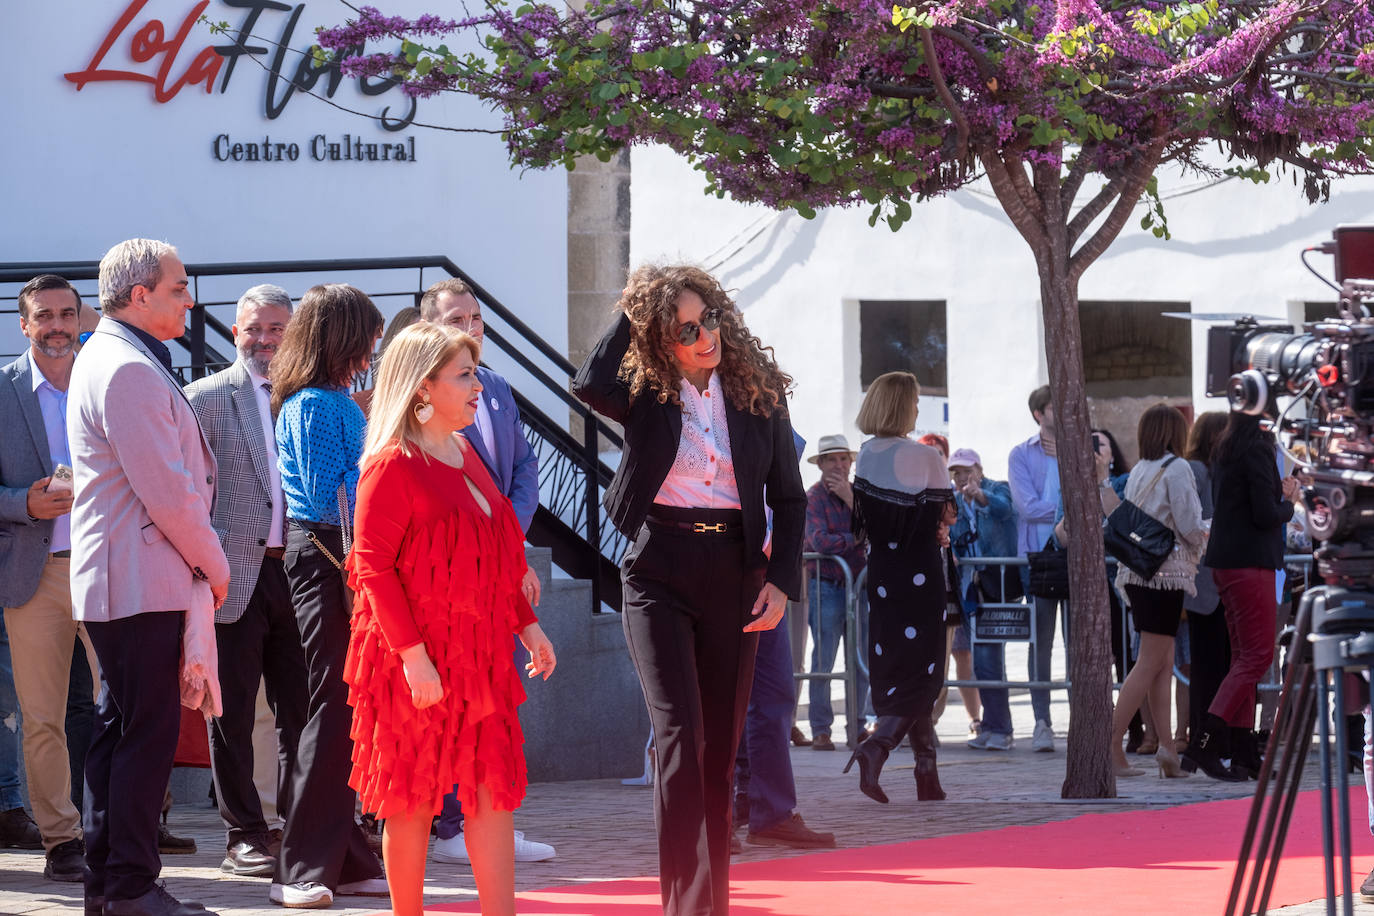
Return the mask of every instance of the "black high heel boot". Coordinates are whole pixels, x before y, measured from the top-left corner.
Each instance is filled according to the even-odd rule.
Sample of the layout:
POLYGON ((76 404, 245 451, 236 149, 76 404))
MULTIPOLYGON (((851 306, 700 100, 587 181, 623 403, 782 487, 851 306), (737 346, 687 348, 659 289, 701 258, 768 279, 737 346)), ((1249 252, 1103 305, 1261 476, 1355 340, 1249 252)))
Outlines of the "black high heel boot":
POLYGON ((859 762, 860 776, 860 790, 867 796, 880 803, 886 804, 890 801, 878 782, 882 768, 891 750, 899 744, 902 738, 912 727, 914 719, 894 716, 879 716, 873 733, 857 746, 842 772, 848 773, 855 762, 859 762))
POLYGON ((1221 746, 1228 736, 1226 723, 1219 716, 1209 713, 1204 718, 1201 731, 1194 738, 1193 743, 1182 753, 1180 763, 1181 769, 1187 772, 1195 772, 1200 769, 1208 776, 1223 781, 1236 782, 1245 781, 1248 776, 1222 764, 1221 746))
POLYGON ((1232 766, 1233 771, 1250 779, 1258 780, 1262 765, 1262 754, 1258 745, 1256 733, 1252 729, 1238 728, 1230 728, 1229 732, 1232 766))
POLYGON ((911 743, 915 760, 915 777, 918 800, 923 801, 945 800, 946 795, 939 782, 937 766, 937 756, 934 729, 927 719, 913 727, 911 735, 911 743))

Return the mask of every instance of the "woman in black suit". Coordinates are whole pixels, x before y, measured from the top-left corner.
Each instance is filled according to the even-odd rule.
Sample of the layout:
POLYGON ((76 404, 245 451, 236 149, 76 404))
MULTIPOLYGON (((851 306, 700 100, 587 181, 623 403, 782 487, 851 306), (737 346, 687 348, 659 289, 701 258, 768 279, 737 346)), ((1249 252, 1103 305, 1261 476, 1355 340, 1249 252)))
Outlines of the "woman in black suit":
POLYGON ((622 314, 583 364, 574 382, 573 393, 600 414, 624 425, 623 459, 604 499, 611 522, 633 542, 622 561, 623 626, 649 709, 656 749, 655 800, 664 912, 673 915, 727 914, 732 774, 752 677, 757 634, 779 623, 788 597, 800 594, 800 560, 806 503, 784 397, 792 382, 747 329, 732 300, 711 276, 694 267, 642 267, 632 274, 617 306, 622 314), (773 510, 771 552, 764 552, 769 533, 764 503, 773 510))

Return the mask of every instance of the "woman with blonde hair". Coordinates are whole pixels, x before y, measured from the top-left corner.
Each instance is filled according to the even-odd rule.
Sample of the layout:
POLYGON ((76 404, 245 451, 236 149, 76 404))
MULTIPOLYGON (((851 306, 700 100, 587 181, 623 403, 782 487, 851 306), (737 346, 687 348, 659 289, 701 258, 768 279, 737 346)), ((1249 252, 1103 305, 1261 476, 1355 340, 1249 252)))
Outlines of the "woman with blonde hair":
POLYGON ((918 800, 945 799, 937 774, 933 707, 944 685, 947 640, 944 619, 948 583, 941 548, 955 515, 953 490, 945 460, 937 449, 910 439, 918 414, 919 384, 912 373, 893 372, 879 376, 870 386, 856 421, 860 431, 873 437, 861 445, 854 481, 854 529, 865 534, 870 545, 867 580, 869 607, 869 666, 872 701, 878 720, 874 731, 855 750, 844 770, 859 762, 861 791, 877 802, 889 802, 879 783, 880 772, 891 750, 909 733, 915 758, 915 775, 918 800))
POLYGON ((806 503, 785 399, 791 380, 747 328, 734 302, 711 275, 691 266, 648 267, 633 272, 617 306, 620 314, 578 372, 572 391, 590 407, 625 427, 623 458, 605 498, 610 520, 633 542, 622 561, 624 629, 650 712, 656 750, 655 801, 663 907, 670 916, 727 915, 733 771, 750 690, 759 631, 771 629, 781 620, 787 598, 801 595, 801 553, 806 503), (764 552, 768 534, 764 504, 774 510, 770 552, 764 552))
POLYGON ((472 424, 482 386, 476 375, 478 345, 469 335, 439 325, 420 323, 403 330, 389 346, 380 368, 362 463, 354 546, 348 565, 356 596, 346 669, 355 745, 351 782, 365 809, 386 822, 382 843, 395 915, 420 915, 430 823, 455 782, 466 816, 467 845, 484 914, 514 913, 514 845, 511 814, 525 794, 526 772, 517 706, 526 698, 510 650, 510 635, 516 633, 530 653, 529 676, 550 676, 556 657, 520 588, 526 568, 522 533, 510 504, 458 430, 472 424))

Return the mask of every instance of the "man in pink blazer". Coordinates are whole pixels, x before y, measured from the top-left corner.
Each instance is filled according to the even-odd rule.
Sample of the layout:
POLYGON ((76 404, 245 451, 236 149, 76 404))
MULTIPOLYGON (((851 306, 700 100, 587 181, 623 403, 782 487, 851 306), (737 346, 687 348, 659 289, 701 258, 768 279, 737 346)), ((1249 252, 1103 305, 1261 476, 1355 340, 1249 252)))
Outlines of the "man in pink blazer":
POLYGON ((86 771, 87 916, 205 916, 203 906, 178 902, 158 884, 157 816, 173 762, 179 728, 179 662, 183 621, 196 579, 208 582, 217 606, 227 594, 230 567, 211 523, 216 462, 174 374, 165 341, 182 336, 186 312, 194 306, 184 267, 171 245, 137 238, 114 246, 101 261, 99 283, 103 318, 76 361, 71 380, 66 423, 76 482, 72 512, 71 591, 74 617, 85 622, 101 666, 101 693, 86 771))

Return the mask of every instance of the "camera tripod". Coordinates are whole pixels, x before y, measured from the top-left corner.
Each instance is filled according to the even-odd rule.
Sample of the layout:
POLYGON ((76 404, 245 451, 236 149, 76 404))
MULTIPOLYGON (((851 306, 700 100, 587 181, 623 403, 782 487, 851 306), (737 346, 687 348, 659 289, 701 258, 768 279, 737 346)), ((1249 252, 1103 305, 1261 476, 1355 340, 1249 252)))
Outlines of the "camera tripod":
POLYGON ((1227 916, 1266 912, 1310 747, 1314 723, 1319 734, 1320 787, 1327 914, 1336 915, 1337 886, 1334 851, 1337 828, 1340 842, 1340 871, 1344 916, 1353 912, 1347 735, 1345 728, 1335 728, 1335 759, 1332 755, 1331 704, 1339 711, 1344 709, 1345 693, 1342 674, 1348 670, 1369 674, 1374 667, 1374 591, 1320 585, 1305 592, 1294 625, 1285 630, 1280 642, 1288 645, 1288 665, 1241 847, 1226 910, 1227 916), (1244 909, 1236 909, 1244 885, 1244 909), (1333 815, 1333 766, 1335 770, 1335 811, 1333 815))

